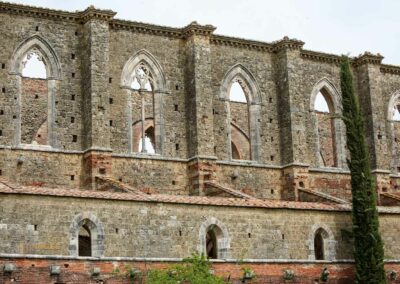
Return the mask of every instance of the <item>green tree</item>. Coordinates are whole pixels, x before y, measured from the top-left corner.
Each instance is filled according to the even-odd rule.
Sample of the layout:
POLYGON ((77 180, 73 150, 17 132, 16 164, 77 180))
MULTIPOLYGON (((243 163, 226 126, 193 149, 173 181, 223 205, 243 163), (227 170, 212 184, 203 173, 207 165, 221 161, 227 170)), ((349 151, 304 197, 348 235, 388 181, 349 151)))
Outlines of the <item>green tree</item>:
POLYGON ((354 243, 354 255, 356 266, 356 283, 386 283, 384 267, 384 256, 383 243, 379 231, 379 225, 378 214, 376 206, 376 194, 374 182, 371 173, 369 154, 364 135, 364 130, 363 119, 357 99, 355 95, 349 61, 347 57, 343 57, 341 63, 341 70, 340 75, 341 83, 343 114, 343 119, 346 126, 347 144, 350 154, 350 159, 348 163, 351 173, 352 201, 352 212, 354 243))
POLYGON ((184 259, 182 264, 172 266, 167 269, 163 270, 159 270, 157 269, 149 271, 148 277, 146 283, 151 284, 175 284, 179 283, 192 284, 224 284, 228 283, 221 277, 215 276, 210 272, 211 264, 209 260, 203 255, 193 254, 192 257, 184 259))

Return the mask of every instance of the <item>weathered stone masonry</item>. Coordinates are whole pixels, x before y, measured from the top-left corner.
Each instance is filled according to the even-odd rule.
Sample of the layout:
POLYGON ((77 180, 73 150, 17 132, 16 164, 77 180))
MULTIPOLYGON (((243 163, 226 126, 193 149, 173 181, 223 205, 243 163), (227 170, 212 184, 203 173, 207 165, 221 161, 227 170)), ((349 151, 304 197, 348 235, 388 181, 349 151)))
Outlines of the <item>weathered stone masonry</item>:
MULTIPOLYGON (((327 263, 351 258, 352 240, 346 239, 344 232, 351 229, 349 202, 351 198, 350 177, 346 164, 345 127, 340 119, 341 101, 339 74, 340 56, 302 49, 304 42, 287 38, 271 43, 240 39, 215 34, 215 27, 194 22, 183 28, 172 28, 116 19, 114 12, 90 7, 82 12, 66 12, 0 2, 0 205, 0 254, 17 254, 21 257, 58 256, 76 258, 85 237, 79 232, 85 227, 91 243, 90 252, 93 257, 160 258, 182 258, 195 251, 215 253, 216 258, 294 261, 313 261, 321 254, 327 263), (23 78, 24 62, 31 53, 37 55, 46 67, 46 79, 23 78), (235 102, 230 99, 232 83, 239 83, 246 98, 246 102, 235 102), (321 93, 328 104, 329 112, 320 112, 314 103, 321 93), (144 134, 148 140, 154 153, 143 152, 142 140, 144 134), (323 249, 316 245, 316 235, 323 239, 323 249)), ((400 105, 400 67, 382 64, 383 56, 367 53, 351 59, 356 89, 365 118, 367 137, 381 213, 381 226, 388 259, 400 259, 398 248, 398 208, 386 207, 399 205, 400 159, 400 125, 395 115, 400 105)))

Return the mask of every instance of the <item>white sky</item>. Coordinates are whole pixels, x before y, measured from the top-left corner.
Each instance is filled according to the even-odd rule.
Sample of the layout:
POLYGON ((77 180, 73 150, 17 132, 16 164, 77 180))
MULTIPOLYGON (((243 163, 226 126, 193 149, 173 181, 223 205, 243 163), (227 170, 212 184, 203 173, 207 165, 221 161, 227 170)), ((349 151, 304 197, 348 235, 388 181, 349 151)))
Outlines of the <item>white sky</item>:
POLYGON ((116 0, 112 1, 100 0, 71 0, 67 1, 51 0, 13 0, 11 2, 71 11, 82 10, 91 5, 99 8, 110 9, 118 13, 116 18, 176 27, 182 27, 195 20, 202 24, 211 24, 217 27, 216 33, 226 35, 269 42, 281 39, 284 35, 302 40, 306 43, 303 48, 337 54, 347 54, 354 56, 367 51, 375 53, 379 52, 385 57, 384 62, 388 64, 400 65, 400 0, 247 0, 130 0, 116 0))

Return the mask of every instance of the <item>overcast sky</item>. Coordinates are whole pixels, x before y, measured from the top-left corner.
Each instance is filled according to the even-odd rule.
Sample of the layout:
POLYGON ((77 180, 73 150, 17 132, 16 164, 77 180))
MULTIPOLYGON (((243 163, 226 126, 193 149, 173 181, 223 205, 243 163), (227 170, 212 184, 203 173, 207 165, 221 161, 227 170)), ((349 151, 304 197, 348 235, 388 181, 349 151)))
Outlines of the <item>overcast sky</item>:
POLYGON ((195 20, 202 24, 212 24, 218 28, 214 33, 269 42, 281 39, 284 35, 304 41, 306 49, 331 53, 357 55, 365 51, 378 52, 384 56, 384 62, 388 64, 400 65, 400 0, 273 0, 196 0, 116 0, 112 1, 100 0, 15 0, 11 2, 71 11, 82 10, 93 4, 96 8, 110 9, 117 12, 116 18, 176 27, 182 27, 195 20))

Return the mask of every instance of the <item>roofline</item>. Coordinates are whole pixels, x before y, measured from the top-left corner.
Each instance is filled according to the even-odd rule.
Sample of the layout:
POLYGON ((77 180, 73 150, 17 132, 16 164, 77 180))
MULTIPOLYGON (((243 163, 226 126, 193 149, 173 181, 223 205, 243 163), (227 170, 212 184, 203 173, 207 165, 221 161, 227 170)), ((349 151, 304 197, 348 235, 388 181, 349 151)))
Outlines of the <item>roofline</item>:
MULTIPOLYGON (((51 9, 0 1, 0 13, 4 13, 35 17, 54 19, 59 19, 79 23, 83 23, 92 18, 102 19, 109 22, 110 28, 115 29, 128 30, 137 32, 170 37, 178 39, 183 39, 192 33, 210 36, 210 43, 216 45, 221 45, 274 53, 282 49, 296 49, 301 50, 300 56, 304 59, 311 60, 338 65, 340 62, 340 55, 331 54, 323 52, 307 50, 302 49, 304 42, 286 37, 280 40, 272 42, 266 42, 214 34, 215 27, 208 25, 203 25, 193 22, 185 27, 179 28, 119 19, 114 18, 117 13, 111 10, 97 9, 93 5, 82 11, 68 12, 70 11, 51 9)), ((350 59, 355 66, 365 63, 380 64, 380 69, 382 73, 387 73, 396 75, 400 75, 400 66, 381 64, 383 58, 379 53, 375 55, 368 52, 350 59)))

